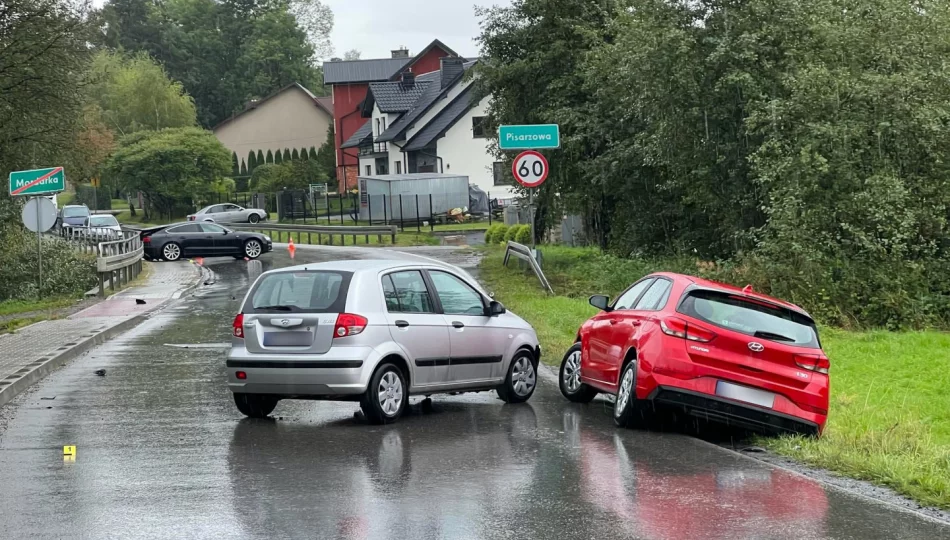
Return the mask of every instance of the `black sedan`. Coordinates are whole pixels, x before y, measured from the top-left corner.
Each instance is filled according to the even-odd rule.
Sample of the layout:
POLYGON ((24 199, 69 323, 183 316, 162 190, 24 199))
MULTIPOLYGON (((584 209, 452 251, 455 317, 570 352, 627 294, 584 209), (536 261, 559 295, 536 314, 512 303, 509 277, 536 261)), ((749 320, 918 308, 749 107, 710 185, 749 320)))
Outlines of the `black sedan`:
POLYGON ((272 250, 272 241, 268 236, 258 233, 234 231, 213 223, 201 222, 171 224, 142 231, 141 235, 144 246, 144 257, 150 260, 175 261, 183 257, 197 257, 232 256, 236 258, 244 258, 255 259, 262 254, 272 250))

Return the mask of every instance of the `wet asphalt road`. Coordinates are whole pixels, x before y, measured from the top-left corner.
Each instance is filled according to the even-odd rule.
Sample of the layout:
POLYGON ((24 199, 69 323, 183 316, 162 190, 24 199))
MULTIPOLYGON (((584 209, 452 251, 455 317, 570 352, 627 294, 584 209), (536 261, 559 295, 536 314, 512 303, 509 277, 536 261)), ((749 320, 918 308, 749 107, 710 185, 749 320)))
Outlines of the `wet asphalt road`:
MULTIPOLYGON (((207 260, 218 281, 163 311, 138 328, 76 360, 0 411, 0 538, 564 538, 634 538, 667 539, 734 538, 948 538, 950 529, 907 513, 854 496, 682 435, 614 429, 608 404, 599 400, 585 407, 566 403, 551 380, 545 378, 529 404, 506 406, 492 394, 435 397, 432 411, 414 403, 408 416, 394 426, 368 426, 355 416, 356 403, 282 401, 269 422, 244 419, 235 409, 225 383, 224 350, 214 345, 228 340, 231 321, 248 284, 248 262, 228 260, 207 260), (63 462, 62 445, 78 445, 76 462, 63 462), (92 373, 102 367, 108 371, 104 378, 92 373)), ((341 257, 337 253, 300 250, 297 263, 341 257)), ((290 264, 285 254, 265 255, 263 269, 290 264)))

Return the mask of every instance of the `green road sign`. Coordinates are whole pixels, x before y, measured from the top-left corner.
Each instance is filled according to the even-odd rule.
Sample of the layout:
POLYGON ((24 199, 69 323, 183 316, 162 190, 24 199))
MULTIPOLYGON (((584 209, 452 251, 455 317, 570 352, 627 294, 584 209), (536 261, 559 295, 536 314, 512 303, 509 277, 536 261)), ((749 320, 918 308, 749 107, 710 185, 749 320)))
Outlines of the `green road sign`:
POLYGON ((63 166, 50 168, 11 172, 9 176, 10 195, 35 195, 60 192, 65 190, 65 178, 63 166))
POLYGON ((551 149, 560 148, 559 129, 558 124, 540 124, 538 125, 503 125, 499 127, 499 146, 501 150, 551 149))

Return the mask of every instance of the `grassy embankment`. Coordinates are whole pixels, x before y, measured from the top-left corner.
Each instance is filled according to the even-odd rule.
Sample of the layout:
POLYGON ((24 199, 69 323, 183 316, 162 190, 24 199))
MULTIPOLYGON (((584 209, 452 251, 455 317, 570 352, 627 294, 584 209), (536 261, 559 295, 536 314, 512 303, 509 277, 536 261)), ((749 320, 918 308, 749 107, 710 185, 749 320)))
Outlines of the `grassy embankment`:
MULTIPOLYGON (((950 509, 950 334, 938 331, 908 332, 865 331, 853 332, 823 327, 821 334, 824 348, 831 360, 832 393, 829 422, 821 439, 789 437, 763 439, 758 442, 780 454, 848 476, 888 486, 924 504, 950 509)), ((651 271, 668 270, 689 271, 689 260, 650 261, 617 259, 589 249, 544 247, 544 270, 558 295, 545 296, 534 275, 502 266, 503 249, 491 248, 481 266, 480 275, 501 302, 533 324, 546 352, 544 361, 558 366, 564 351, 571 345, 579 325, 597 311, 586 303, 590 294, 601 293, 613 296, 635 280, 651 271)))

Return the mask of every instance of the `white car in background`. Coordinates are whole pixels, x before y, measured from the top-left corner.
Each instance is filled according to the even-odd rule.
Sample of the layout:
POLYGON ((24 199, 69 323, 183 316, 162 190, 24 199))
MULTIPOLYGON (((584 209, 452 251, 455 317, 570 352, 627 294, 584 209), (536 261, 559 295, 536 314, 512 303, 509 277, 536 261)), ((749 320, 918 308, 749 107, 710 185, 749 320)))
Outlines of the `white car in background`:
POLYGON ((117 239, 122 237, 122 229, 115 216, 106 214, 100 215, 90 215, 85 221, 84 226, 88 231, 92 235, 99 238, 117 239))
POLYGON ((218 204, 205 207, 194 214, 187 216, 187 221, 199 221, 221 223, 249 223, 254 224, 267 219, 267 212, 261 209, 247 208, 232 204, 218 204))

